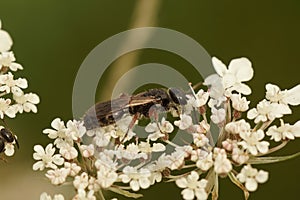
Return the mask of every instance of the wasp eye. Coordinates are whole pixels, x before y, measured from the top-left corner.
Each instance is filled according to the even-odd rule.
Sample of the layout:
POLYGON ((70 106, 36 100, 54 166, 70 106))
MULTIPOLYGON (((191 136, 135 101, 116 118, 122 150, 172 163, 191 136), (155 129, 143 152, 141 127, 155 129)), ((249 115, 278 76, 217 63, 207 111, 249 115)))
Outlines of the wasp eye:
POLYGON ((182 105, 186 105, 187 103, 186 95, 185 94, 182 90, 175 88, 170 88, 168 91, 169 94, 171 98, 174 103, 182 105))

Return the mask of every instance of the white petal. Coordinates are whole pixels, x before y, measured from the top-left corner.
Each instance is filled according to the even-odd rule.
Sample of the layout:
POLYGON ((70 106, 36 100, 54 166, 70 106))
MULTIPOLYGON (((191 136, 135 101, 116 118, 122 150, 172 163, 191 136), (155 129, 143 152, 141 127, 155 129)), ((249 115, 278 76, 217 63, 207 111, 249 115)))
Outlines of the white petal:
POLYGON ((264 131, 260 129, 259 130, 253 133, 254 135, 255 133, 255 137, 258 139, 256 140, 262 140, 263 139, 265 135, 264 136, 264 131))
POLYGON ((4 52, 9 51, 13 43, 13 42, 10 36, 6 31, 2 30, 0 30, 0 52, 4 52))
POLYGON ((34 151, 38 153, 40 155, 45 155, 45 153, 44 148, 40 145, 35 145, 34 147, 34 151))
POLYGON ((133 179, 130 183, 130 185, 133 191, 138 191, 140 188, 138 181, 134 180, 133 179))
POLYGON ((160 143, 154 143, 153 146, 152 151, 155 152, 159 152, 167 150, 166 149, 165 145, 164 145, 160 143))
POLYGON ((227 72, 227 68, 226 66, 222 61, 215 57, 212 57, 212 63, 214 67, 214 68, 219 75, 222 76, 227 72))
POLYGON ((194 199, 194 191, 191 189, 187 188, 185 189, 180 193, 182 194, 184 199, 186 200, 190 200, 194 199))
POLYGON ((250 119, 255 119, 253 118, 257 117, 258 113, 256 108, 254 108, 250 109, 247 113, 247 118, 250 119))
POLYGON ((49 195, 45 192, 43 192, 40 196, 40 200, 52 200, 51 196, 49 195))
POLYGON ((213 85, 217 82, 221 82, 221 79, 219 75, 217 74, 211 74, 213 75, 208 75, 210 76, 206 77, 203 84, 206 85, 213 85))
POLYGON ((300 104, 300 84, 287 91, 287 96, 288 97, 284 98, 284 101, 291 105, 296 106, 300 104))
POLYGON ((181 178, 176 180, 176 185, 181 188, 186 188, 188 184, 187 180, 185 179, 187 178, 181 178))
POLYGON ((62 165, 64 163, 64 159, 58 154, 54 155, 52 158, 53 162, 57 165, 62 165))
POLYGON ((5 145, 5 152, 4 152, 6 156, 12 156, 14 153, 14 145, 13 144, 9 144, 9 143, 5 145))
POLYGON ((8 94, 10 90, 10 88, 8 86, 4 85, 5 86, 0 86, 0 91, 3 91, 1 92, 6 91, 8 94))
POLYGON ((123 183, 127 183, 132 179, 128 178, 130 177, 125 174, 121 174, 119 177, 122 181, 123 183))
POLYGON ((289 132, 284 132, 283 135, 287 138, 291 140, 294 140, 295 138, 293 133, 289 132))
POLYGON ((39 162, 34 163, 33 168, 34 171, 39 170, 37 169, 43 170, 44 168, 45 167, 43 162, 41 161, 37 161, 39 162))
POLYGON ((51 123, 51 127, 55 128, 56 130, 60 129, 63 124, 63 123, 60 118, 58 118, 54 119, 51 123))
POLYGON ((43 132, 44 134, 48 134, 48 137, 51 139, 55 139, 57 136, 57 131, 52 129, 44 129, 43 132))
POLYGON ((260 170, 256 176, 255 178, 258 183, 265 183, 268 179, 268 177, 269 173, 265 171, 261 170, 260 170))
POLYGON ((158 130, 157 124, 155 123, 150 123, 145 127, 145 131, 149 133, 154 132, 158 130))
POLYGON ((242 94, 246 95, 250 95, 252 91, 251 92, 251 88, 247 85, 243 83, 238 83, 240 84, 235 84, 232 89, 233 89, 242 94))
POLYGON ((17 71, 18 69, 22 70, 23 69, 22 65, 21 65, 17 63, 14 63, 14 62, 10 64, 9 68, 13 71, 17 71))
POLYGON ((248 146, 248 148, 249 152, 253 155, 257 155, 258 151, 257 153, 257 148, 254 146, 248 146))
POLYGON ((18 87, 19 85, 19 87, 24 89, 28 87, 28 83, 26 79, 24 78, 19 78, 16 80, 18 87))
POLYGON ((22 90, 18 87, 17 86, 13 86, 12 88, 11 86, 11 92, 18 97, 22 96, 24 94, 22 90))
POLYGON ((40 155, 40 154, 35 152, 34 154, 33 152, 33 158, 36 160, 41 160, 43 156, 44 155, 40 155))
POLYGON ((30 103, 24 103, 23 107, 25 112, 29 112, 32 111, 33 113, 37 113, 37 108, 34 104, 30 103))
POLYGON ((242 183, 246 182, 246 178, 247 178, 244 173, 240 173, 237 175, 237 179, 242 183))
POLYGON ((234 75, 235 74, 225 74, 223 77, 223 82, 225 89, 230 87, 234 85, 236 83, 236 79, 234 75))
POLYGON ((280 92, 280 88, 276 85, 269 83, 268 84, 267 83, 265 87, 266 89, 266 99, 268 99, 268 100, 276 102, 278 100, 277 96, 278 98, 278 93, 280 92))
POLYGON ((139 179, 139 184, 142 189, 146 189, 150 187, 150 180, 146 178, 141 178, 143 179, 139 179))
POLYGON ((257 189, 258 185, 255 179, 251 178, 248 178, 246 181, 245 187, 247 187, 245 188, 251 192, 255 191, 257 189))
POLYGON ((199 174, 197 172, 193 171, 192 171, 190 175, 188 175, 188 179, 194 182, 198 181, 199 177, 199 174))
POLYGON ((199 183, 199 187, 201 188, 205 188, 207 185, 208 181, 205 179, 201 179, 199 183))
POLYGON ((53 155, 55 151, 55 148, 51 148, 53 147, 52 143, 51 143, 47 145, 45 149, 45 153, 48 155, 53 155))
POLYGON ((208 196, 205 190, 203 189, 196 189, 195 192, 195 194, 197 198, 197 200, 205 200, 209 197, 208 196))
POLYGON ((268 91, 272 93, 277 93, 281 90, 280 89, 277 85, 269 83, 265 85, 265 88, 268 93, 268 91))
POLYGON ((267 153, 269 149, 270 148, 268 148, 270 144, 268 143, 270 142, 264 141, 260 142, 256 145, 257 148, 260 153, 267 153))
POLYGON ((16 116, 17 110, 16 108, 18 107, 13 106, 9 106, 9 107, 5 112, 5 113, 8 117, 13 118, 16 116))
POLYGON ((27 97, 28 99, 27 100, 32 103, 34 104, 38 104, 40 101, 39 96, 33 93, 29 93, 28 95, 27 93, 27 97))
POLYGON ((295 137, 300 137, 300 120, 296 122, 292 127, 292 131, 295 137))
POLYGON ((229 71, 230 72, 236 75, 237 79, 241 82, 248 81, 251 79, 252 79, 254 71, 253 70, 251 62, 247 58, 243 57, 242 58, 232 59, 228 67, 229 71))

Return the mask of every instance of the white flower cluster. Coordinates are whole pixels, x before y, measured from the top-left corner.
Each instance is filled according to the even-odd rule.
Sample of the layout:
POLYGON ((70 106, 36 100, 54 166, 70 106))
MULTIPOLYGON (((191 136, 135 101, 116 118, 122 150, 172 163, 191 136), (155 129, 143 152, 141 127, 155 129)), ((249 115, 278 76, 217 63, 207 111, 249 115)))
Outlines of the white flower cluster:
MULTIPOLYGON (((11 49, 13 42, 8 32, 2 29, 2 24, 0 19, 0 119, 4 122, 5 117, 15 118, 18 113, 29 112, 37 112, 37 105, 40 101, 38 95, 31 93, 24 93, 24 89, 28 88, 28 81, 24 78, 15 78, 13 73, 15 73, 19 70, 22 70, 23 68, 20 64, 16 62, 15 56, 11 49)), ((12 156, 14 153, 14 146, 15 142, 10 142, 6 138, 5 145, 3 151, 6 156, 12 156)))
MULTIPOLYGON (((292 157, 268 157, 267 155, 282 148, 288 141, 300 136, 300 120, 293 125, 280 120, 280 126, 272 125, 275 120, 291 113, 290 105, 296 106, 300 104, 300 85, 288 90, 280 90, 278 86, 271 84, 266 85, 266 99, 262 100, 256 107, 249 110, 249 102, 244 95, 252 94, 250 87, 244 83, 253 77, 253 70, 250 61, 246 58, 240 58, 232 60, 227 68, 221 61, 214 57, 212 63, 217 73, 206 78, 204 82, 206 86, 196 92, 191 87, 191 92, 186 94, 187 105, 178 105, 178 116, 171 120, 160 116, 145 126, 146 137, 140 137, 132 125, 133 116, 125 115, 114 124, 87 130, 82 121, 70 120, 66 124, 59 118, 54 119, 51 124, 52 128, 42 132, 54 141, 43 148, 40 144, 34 147, 35 152, 32 157, 37 161, 33 166, 34 171, 47 169, 46 176, 53 185, 60 185, 71 181, 75 189, 74 199, 105 199, 103 191, 111 191, 129 197, 137 198, 142 196, 137 191, 148 188, 152 185, 165 180, 174 181, 178 187, 183 189, 181 193, 184 200, 190 200, 194 199, 205 200, 210 194, 214 200, 218 199, 218 177, 229 177, 231 181, 242 189, 247 200, 249 193, 257 190, 258 184, 268 181, 268 172, 254 168, 253 165, 282 161, 292 157), (183 137, 183 143, 171 141, 176 133, 183 137), (281 143, 277 145, 270 145, 270 140, 281 143), (244 120, 241 116, 247 116, 244 120)), ((52 198, 43 193, 40 200, 52 198)), ((63 199, 60 194, 52 199, 63 199)))

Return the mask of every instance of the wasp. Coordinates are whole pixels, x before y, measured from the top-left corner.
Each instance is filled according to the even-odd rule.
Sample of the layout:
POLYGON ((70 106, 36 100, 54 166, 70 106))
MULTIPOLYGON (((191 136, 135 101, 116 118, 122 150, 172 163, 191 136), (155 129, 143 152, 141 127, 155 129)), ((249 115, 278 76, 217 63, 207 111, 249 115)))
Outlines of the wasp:
POLYGON ((144 92, 136 94, 131 96, 123 94, 118 98, 104 102, 97 103, 88 110, 85 114, 83 118, 84 124, 88 131, 89 130, 99 127, 103 127, 108 125, 113 124, 124 116, 124 115, 129 114, 133 116, 132 122, 130 124, 133 126, 136 120, 142 117, 150 118, 157 111, 162 109, 154 109, 157 108, 161 108, 165 111, 169 111, 172 109, 179 110, 178 108, 187 104, 187 98, 185 93, 181 89, 175 88, 171 88, 167 89, 163 88, 157 88, 155 89, 150 89, 144 92))
POLYGON ((2 128, 0 131, 0 153, 4 152, 5 150, 5 144, 8 143, 15 143, 17 147, 18 148, 19 148, 19 144, 17 139, 15 135, 8 129, 6 128, 2 128))

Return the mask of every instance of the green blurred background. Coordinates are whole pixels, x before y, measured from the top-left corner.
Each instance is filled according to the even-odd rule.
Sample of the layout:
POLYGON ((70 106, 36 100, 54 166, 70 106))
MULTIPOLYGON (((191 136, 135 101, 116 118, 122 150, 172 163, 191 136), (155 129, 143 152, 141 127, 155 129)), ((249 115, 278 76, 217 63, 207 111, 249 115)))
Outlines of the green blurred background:
MULTIPOLYGON (((0 0, 0 17, 4 29, 10 33, 14 41, 13 49, 18 61, 24 66, 24 70, 15 74, 19 77, 26 77, 29 82, 29 90, 38 93, 41 98, 38 114, 24 114, 7 122, 18 136, 21 147, 7 163, 0 162, 0 200, 39 199, 39 194, 45 191, 51 194, 59 192, 66 194, 72 192, 68 186, 52 187, 42 173, 32 172, 31 167, 34 162, 32 156, 34 144, 47 144, 47 137, 41 133, 43 129, 50 126, 50 122, 56 117, 60 117, 65 121, 72 118, 72 89, 77 70, 89 52, 97 45, 109 37, 134 26, 142 26, 134 23, 139 18, 133 13, 139 1, 128 0, 124 1, 60 1, 48 0, 40 1, 28 0, 24 1, 8 0, 0 0)), ((282 88, 290 88, 299 83, 300 9, 300 2, 296 0, 276 1, 267 0, 250 2, 233 0, 223 1, 177 1, 165 0, 156 2, 154 21, 148 25, 170 28, 183 33, 199 42, 211 55, 215 55, 227 63, 234 57, 246 56, 252 61, 256 76, 248 83, 255 92, 249 97, 252 106, 264 97, 264 85, 269 82, 278 84, 282 88)), ((268 182, 260 186, 257 192, 251 194, 250 199, 299 199, 300 163, 300 158, 288 161, 289 162, 258 166, 270 172, 270 178, 268 182)), ((189 63, 173 54, 156 50, 144 50, 131 53, 139 55, 137 64, 152 62, 165 64, 184 71, 192 69, 189 63)), ((173 184, 159 184, 144 192, 144 199, 181 199, 180 192, 173 184)), ((243 193, 226 179, 222 179, 220 189, 220 199, 242 199, 243 193)), ((300 151, 300 141, 293 141, 280 153, 284 155, 300 151)), ((293 108, 293 115, 284 118, 292 124, 299 119, 300 108, 293 108)), ((110 91, 109 87, 100 87, 96 99, 108 99, 101 91, 110 91)), ((193 82, 197 82, 200 78, 187 73, 187 78, 193 82)), ((132 56, 129 54, 122 57, 132 56)))

